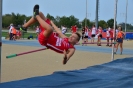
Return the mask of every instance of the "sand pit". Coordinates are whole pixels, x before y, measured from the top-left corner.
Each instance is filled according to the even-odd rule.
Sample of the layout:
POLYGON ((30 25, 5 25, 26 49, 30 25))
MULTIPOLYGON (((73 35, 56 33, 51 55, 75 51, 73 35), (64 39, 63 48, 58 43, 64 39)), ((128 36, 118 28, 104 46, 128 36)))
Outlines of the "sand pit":
MULTIPOLYGON (((38 76, 42 76, 51 74, 56 71, 60 71, 73 70, 87 68, 85 67, 101 64, 106 63, 111 61, 111 54, 107 53, 92 52, 82 51, 76 51, 76 53, 74 55, 66 65, 63 65, 62 62, 63 58, 62 60, 63 55, 55 53, 55 52, 50 50, 46 50, 34 53, 21 56, 15 57, 16 58, 6 59, 6 56, 11 54, 24 52, 27 51, 38 49, 43 47, 35 47, 27 46, 13 45, 3 44, 2 49, 2 76, 1 81, 4 82, 10 81, 23 79, 38 76)), ((115 59, 123 58, 127 57, 131 57, 128 55, 115 55, 115 59)))

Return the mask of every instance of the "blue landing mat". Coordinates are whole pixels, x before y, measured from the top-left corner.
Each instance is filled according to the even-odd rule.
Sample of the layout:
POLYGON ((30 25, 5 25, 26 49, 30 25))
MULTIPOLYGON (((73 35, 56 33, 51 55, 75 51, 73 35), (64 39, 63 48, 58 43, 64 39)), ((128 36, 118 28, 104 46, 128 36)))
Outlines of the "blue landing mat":
POLYGON ((120 59, 107 63, 100 65, 92 66, 84 69, 69 71, 64 71, 54 72, 53 74, 45 76, 41 76, 37 77, 29 78, 21 80, 8 82, 2 83, 0 84, 0 88, 133 88, 133 57, 129 58, 120 59))

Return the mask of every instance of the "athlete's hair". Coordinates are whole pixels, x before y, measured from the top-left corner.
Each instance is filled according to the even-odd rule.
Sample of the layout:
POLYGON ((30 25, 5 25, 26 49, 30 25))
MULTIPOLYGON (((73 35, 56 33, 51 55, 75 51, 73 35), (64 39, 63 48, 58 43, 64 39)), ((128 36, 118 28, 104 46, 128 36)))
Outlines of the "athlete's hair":
POLYGON ((76 32, 75 34, 78 36, 77 40, 79 41, 81 37, 80 33, 76 32))
POLYGON ((123 30, 121 26, 118 26, 121 28, 121 32, 123 30))

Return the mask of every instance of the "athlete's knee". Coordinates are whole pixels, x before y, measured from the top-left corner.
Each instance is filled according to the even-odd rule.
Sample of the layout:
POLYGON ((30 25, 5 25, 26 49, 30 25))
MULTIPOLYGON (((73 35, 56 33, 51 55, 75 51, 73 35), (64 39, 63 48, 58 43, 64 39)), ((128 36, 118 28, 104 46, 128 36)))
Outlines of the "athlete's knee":
POLYGON ((39 14, 40 15, 44 14, 40 11, 39 14))
POLYGON ((47 28, 47 31, 52 32, 53 32, 53 28, 49 25, 47 28))
POLYGON ((122 45, 120 44, 121 49, 122 47, 122 45))

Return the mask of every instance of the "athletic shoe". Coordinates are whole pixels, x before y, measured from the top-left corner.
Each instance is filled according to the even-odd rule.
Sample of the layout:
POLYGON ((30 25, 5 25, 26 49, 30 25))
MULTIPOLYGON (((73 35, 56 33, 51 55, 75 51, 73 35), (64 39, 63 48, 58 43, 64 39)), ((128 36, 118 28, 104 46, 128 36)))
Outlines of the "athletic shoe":
POLYGON ((122 52, 119 54, 122 55, 122 52))
POLYGON ((20 30, 21 31, 27 32, 27 28, 22 27, 19 28, 20 30))
POLYGON ((36 4, 33 9, 33 11, 34 13, 37 8, 39 11, 39 5, 37 4, 36 4))
POLYGON ((36 15, 39 15, 39 5, 35 5, 33 9, 33 17, 36 18, 36 15))

